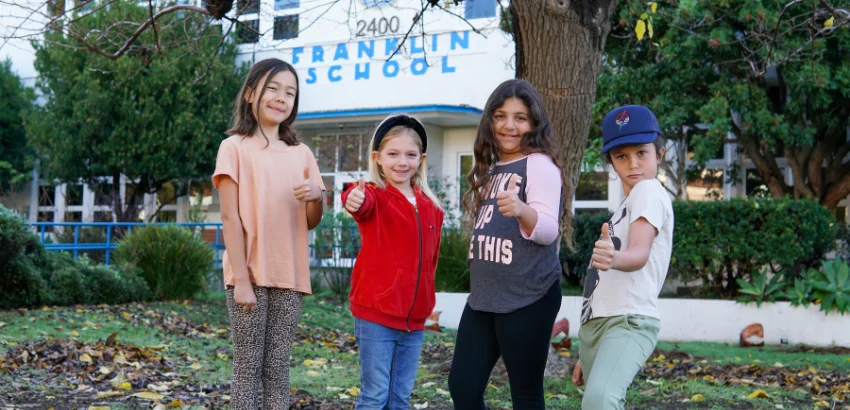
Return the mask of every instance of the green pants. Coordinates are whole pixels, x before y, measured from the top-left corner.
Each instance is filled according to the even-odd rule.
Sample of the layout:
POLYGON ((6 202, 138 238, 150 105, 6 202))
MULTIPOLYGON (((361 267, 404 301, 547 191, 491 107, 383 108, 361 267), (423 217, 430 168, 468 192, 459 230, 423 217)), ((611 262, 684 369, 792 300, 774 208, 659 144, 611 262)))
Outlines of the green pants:
POLYGON ((586 387, 582 402, 582 410, 607 410, 624 408, 626 392, 634 377, 654 350, 661 322, 655 318, 639 315, 628 314, 623 316, 605 317, 593 319, 581 325, 579 332, 580 345, 579 352, 586 387))

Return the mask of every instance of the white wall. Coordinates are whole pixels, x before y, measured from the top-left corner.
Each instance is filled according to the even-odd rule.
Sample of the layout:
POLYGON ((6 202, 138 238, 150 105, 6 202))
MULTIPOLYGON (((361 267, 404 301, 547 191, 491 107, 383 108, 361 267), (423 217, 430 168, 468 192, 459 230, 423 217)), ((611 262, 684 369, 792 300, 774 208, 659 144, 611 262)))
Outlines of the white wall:
MULTIPOLYGON (((751 323, 761 323, 765 331, 765 344, 779 344, 783 338, 790 344, 803 344, 819 346, 850 346, 850 315, 842 316, 835 312, 827 314, 818 310, 820 306, 794 307, 787 302, 765 303, 759 309, 752 303, 744 305, 734 301, 685 299, 659 299, 659 307, 662 323, 659 340, 677 341, 737 342, 741 331, 751 323)), ((468 295, 464 293, 438 293, 435 311, 441 311, 439 325, 456 330, 468 295)), ((567 318, 570 324, 570 336, 576 337, 579 331, 582 296, 562 297, 561 307, 556 320, 567 318)))

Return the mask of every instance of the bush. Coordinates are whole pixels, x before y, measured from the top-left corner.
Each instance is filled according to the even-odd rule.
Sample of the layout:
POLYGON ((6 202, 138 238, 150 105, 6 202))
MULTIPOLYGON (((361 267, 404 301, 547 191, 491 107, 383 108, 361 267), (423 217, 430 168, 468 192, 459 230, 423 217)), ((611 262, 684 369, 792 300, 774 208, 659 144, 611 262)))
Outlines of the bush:
POLYGON ((562 267, 562 274, 565 281, 573 286, 579 286, 586 273, 595 243, 600 237, 602 224, 608 222, 610 218, 610 212, 601 212, 597 213, 586 213, 574 215, 574 232, 575 236, 576 252, 570 252, 562 243, 560 247, 559 256, 562 267))
POLYGON ((67 253, 46 251, 35 234, 31 232, 25 221, 15 213, 0 206, 0 280, 4 284, 0 289, 0 308, 12 308, 42 305, 68 305, 75 304, 124 303, 150 299, 150 292, 144 280, 131 268, 119 269, 96 265, 84 255, 76 261, 67 253))
POLYGON ((773 275, 782 272, 784 282, 790 284, 810 267, 815 265, 833 248, 836 229, 832 213, 811 200, 769 199, 759 200, 732 199, 727 201, 697 202, 674 201, 675 225, 673 251, 668 277, 688 282, 699 281, 699 292, 707 296, 736 297, 740 285, 738 281, 751 282, 752 274, 768 267, 773 275))
POLYGON ((834 308, 842 315, 850 309, 850 266, 842 259, 838 258, 831 262, 824 261, 821 270, 814 269, 810 269, 807 281, 810 286, 812 291, 810 300, 817 302, 820 301, 821 306, 820 310, 828 313, 834 308))
POLYGON ((324 217, 319 227, 315 230, 314 240, 312 246, 312 266, 320 272, 323 279, 323 284, 330 290, 334 297, 342 303, 347 300, 354 260, 358 255, 361 244, 360 233, 356 222, 348 213, 340 212, 329 216, 324 217))
POLYGON ((30 229, 18 214, 0 205, 0 281, 2 285, 0 289, 0 308, 10 308, 39 304, 39 292, 44 287, 39 272, 44 266, 46 252, 38 238, 30 229))
POLYGON ((435 274, 435 287, 436 291, 447 292, 470 292, 470 275, 467 262, 471 238, 468 230, 458 227, 444 227, 441 233, 441 243, 439 251, 438 262, 435 274))
MULTIPOLYGON (((106 227, 100 226, 93 226, 91 227, 80 227, 78 230, 77 242, 81 244, 90 243, 106 243, 106 227)), ((75 230, 73 226, 65 226, 56 237, 56 243, 70 244, 74 244, 74 234, 75 230)), ((92 261, 99 263, 104 263, 106 254, 105 250, 90 250, 88 251, 78 251, 78 255, 86 255, 92 261)), ((111 241, 116 241, 116 230, 113 229, 111 241)))
POLYGON ((115 260, 119 266, 129 266, 137 268, 153 293, 154 298, 161 300, 168 300, 190 298, 198 292, 205 291, 207 274, 213 267, 213 250, 201 241, 195 238, 190 231, 174 226, 146 226, 134 229, 121 240, 114 254, 115 260))

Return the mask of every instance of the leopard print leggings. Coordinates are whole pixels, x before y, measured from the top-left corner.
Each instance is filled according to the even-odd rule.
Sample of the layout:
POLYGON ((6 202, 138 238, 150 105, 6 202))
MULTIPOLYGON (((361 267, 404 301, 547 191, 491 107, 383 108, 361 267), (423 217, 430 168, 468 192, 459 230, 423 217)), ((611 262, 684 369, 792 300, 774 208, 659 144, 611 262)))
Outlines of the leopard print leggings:
POLYGON ((289 369, 291 349, 301 311, 302 294, 294 290, 253 286, 257 301, 257 309, 252 312, 246 312, 234 302, 234 288, 228 288, 226 294, 228 310, 231 322, 231 332, 233 347, 233 370, 230 395, 231 399, 230 403, 233 410, 257 410, 260 380, 263 386, 263 410, 290 409, 290 384, 289 369))

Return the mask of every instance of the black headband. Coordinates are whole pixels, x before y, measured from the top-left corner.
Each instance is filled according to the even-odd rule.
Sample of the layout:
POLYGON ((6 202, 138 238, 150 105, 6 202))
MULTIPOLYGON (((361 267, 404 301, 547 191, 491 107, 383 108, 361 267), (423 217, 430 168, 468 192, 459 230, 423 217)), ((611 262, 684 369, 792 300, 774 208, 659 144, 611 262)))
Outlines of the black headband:
POLYGON ((402 126, 413 129, 419 136, 422 142, 422 153, 426 152, 427 144, 426 132, 423 125, 416 119, 406 115, 401 114, 389 118, 382 122, 376 131, 374 139, 373 151, 379 151, 380 144, 383 138, 393 127, 402 126))

